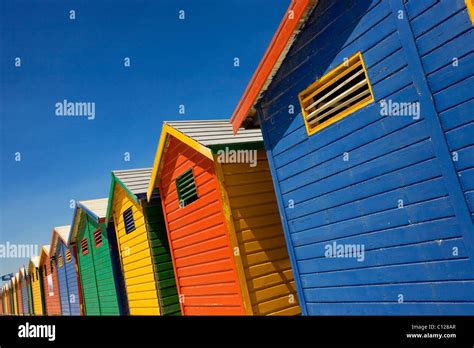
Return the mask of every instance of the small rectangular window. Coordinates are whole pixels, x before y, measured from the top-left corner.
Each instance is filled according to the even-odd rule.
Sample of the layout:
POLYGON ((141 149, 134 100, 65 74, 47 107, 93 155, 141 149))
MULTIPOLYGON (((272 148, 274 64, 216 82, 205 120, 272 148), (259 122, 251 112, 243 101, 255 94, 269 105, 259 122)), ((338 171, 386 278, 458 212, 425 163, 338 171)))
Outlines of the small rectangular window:
POLYGON ((62 255, 59 255, 58 258, 58 267, 61 268, 63 267, 63 259, 62 255))
POLYGON ((94 231, 93 235, 94 241, 94 245, 96 249, 102 245, 102 233, 100 228, 98 228, 98 229, 94 231))
POLYGON ((124 223, 125 227, 125 230, 127 234, 132 232, 136 229, 134 221, 132 207, 131 207, 124 211, 123 216, 124 223))
POLYGON ((87 238, 85 238, 81 240, 81 251, 82 255, 84 255, 88 254, 89 250, 88 249, 88 242, 87 238))
POLYGON ((65 258, 66 256, 66 263, 67 263, 71 262, 72 258, 70 249, 66 249, 65 258))
POLYGON ((365 67, 362 59, 362 55, 359 52, 312 84, 298 95, 305 124, 309 135, 311 135, 374 101, 374 99, 365 67))
POLYGON ((36 281, 39 280, 39 271, 37 267, 35 268, 36 280, 36 281))
POLYGON ((176 178, 176 183, 177 191, 179 202, 180 207, 182 208, 188 205, 198 199, 196 186, 192 169, 189 169, 182 174, 176 178))
POLYGON ((43 272, 44 276, 47 276, 47 269, 46 265, 43 265, 43 272))

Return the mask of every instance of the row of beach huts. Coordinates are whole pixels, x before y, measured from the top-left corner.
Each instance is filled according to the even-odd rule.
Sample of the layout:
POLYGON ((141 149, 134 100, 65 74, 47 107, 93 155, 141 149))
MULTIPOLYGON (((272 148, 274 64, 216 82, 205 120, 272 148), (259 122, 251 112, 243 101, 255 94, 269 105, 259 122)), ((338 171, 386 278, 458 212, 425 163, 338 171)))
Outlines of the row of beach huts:
POLYGON ((164 122, 152 169, 113 170, 108 198, 77 201, 71 225, 53 228, 50 242, 1 289, 1 313, 27 315, 428 315, 474 314, 474 77, 473 0, 293 0, 266 52, 229 121, 221 120, 164 122))

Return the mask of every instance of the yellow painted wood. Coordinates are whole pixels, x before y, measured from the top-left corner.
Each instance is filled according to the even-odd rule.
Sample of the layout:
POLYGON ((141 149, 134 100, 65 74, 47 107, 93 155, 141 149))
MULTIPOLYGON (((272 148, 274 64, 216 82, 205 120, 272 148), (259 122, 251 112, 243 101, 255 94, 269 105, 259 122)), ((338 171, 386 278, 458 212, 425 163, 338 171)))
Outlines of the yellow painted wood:
POLYGON ((223 204, 225 218, 228 227, 230 243, 233 250, 234 260, 236 264, 236 269, 243 299, 244 310, 248 316, 253 314, 251 302, 248 291, 246 278, 240 254, 239 245, 236 234, 228 196, 225 184, 225 178, 222 169, 222 165, 218 161, 214 161, 218 181, 223 204))
POLYGON ((472 23, 474 26, 474 0, 466 0, 466 5, 468 12, 469 15, 472 23))
POLYGON ((123 265, 123 268, 125 272, 129 272, 144 267, 153 265, 152 264, 152 260, 147 258, 127 265, 123 265))
POLYGON ((144 283, 146 284, 131 285, 127 286, 127 293, 130 293, 132 297, 136 295, 137 296, 141 296, 141 294, 146 292, 153 291, 154 291, 156 295, 156 287, 154 284, 150 283, 144 283))
POLYGON ((130 310, 130 315, 146 315, 151 316, 156 315, 160 315, 160 314, 158 309, 146 308, 140 308, 133 306, 130 310))
POLYGON ((233 230, 240 253, 241 265, 252 307, 253 315, 295 315, 300 314, 294 281, 279 214, 271 176, 264 150, 258 150, 258 159, 257 166, 252 168, 247 164, 220 164, 224 179, 221 184, 225 189, 226 197, 231 209, 230 217, 232 221, 233 230))
POLYGON ((162 128, 160 139, 156 153, 149 186, 148 188, 147 195, 148 201, 150 201, 153 191, 159 184, 158 179, 158 175, 161 167, 161 163, 162 157, 166 148, 168 137, 172 136, 176 138, 202 154, 208 158, 214 161, 213 155, 210 149, 202 145, 195 140, 178 131, 172 127, 166 124, 164 124, 162 128))
POLYGON ((33 307, 34 315, 43 315, 43 309, 42 305, 43 301, 41 294, 40 282, 41 281, 36 279, 36 268, 33 263, 31 260, 28 266, 28 272, 30 275, 31 285, 31 289, 33 300, 33 307))
POLYGON ((160 315, 157 285, 154 272, 143 210, 139 203, 132 199, 120 185, 115 184, 114 191, 111 216, 113 216, 117 238, 118 246, 129 304, 130 315, 160 315), (132 232, 126 235, 122 212, 132 207, 133 216, 136 229, 132 232))

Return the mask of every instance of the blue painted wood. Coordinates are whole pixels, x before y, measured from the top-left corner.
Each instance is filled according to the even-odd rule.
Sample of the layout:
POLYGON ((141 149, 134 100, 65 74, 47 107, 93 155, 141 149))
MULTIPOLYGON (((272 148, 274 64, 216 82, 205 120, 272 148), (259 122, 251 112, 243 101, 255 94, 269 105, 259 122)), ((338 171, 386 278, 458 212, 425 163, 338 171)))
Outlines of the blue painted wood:
POLYGON ((367 297, 371 298, 373 302, 379 301, 386 302, 398 303, 399 295, 402 294, 404 303, 424 301, 436 301, 440 293, 447 301, 460 302, 469 301, 474 303, 474 281, 456 281, 452 282, 436 282, 436 291, 433 291, 433 282, 427 282, 410 283, 402 284, 390 284, 350 287, 312 288, 305 291, 305 297, 311 302, 315 301, 330 303, 335 301, 340 302, 366 302, 367 297), (461 287, 462 291, 458 291, 461 287))
MULTIPOLYGON (((449 302, 440 304, 434 303, 421 303, 419 302, 402 304, 382 302, 383 306, 378 303, 363 302, 361 303, 340 304, 336 303, 312 303, 308 304, 308 309, 315 315, 355 315, 354 313, 361 315, 448 315, 464 315, 467 313, 474 314, 474 305, 470 302, 449 302)), ((464 291, 464 287, 456 287, 456 291, 464 291)))
POLYGON ((423 56, 446 43, 462 33, 472 29, 472 24, 466 10, 459 12, 434 28, 430 31, 417 39, 417 44, 419 55, 423 56))
POLYGON ((414 35, 417 38, 426 33, 430 30, 434 28, 442 22, 453 16, 459 12, 465 9, 465 0, 450 0, 448 1, 441 1, 432 6, 429 11, 425 11, 424 13, 420 15, 416 18, 412 18, 409 14, 411 27, 414 35))
POLYGON ((26 281, 24 281, 24 285, 22 285, 21 290, 22 297, 23 313, 25 315, 29 315, 29 307, 28 292, 27 288, 26 281))
POLYGON ((440 1, 438 0, 425 0, 423 1, 408 1, 406 7, 407 13, 409 14, 410 18, 414 18, 418 16, 426 11, 431 7, 440 1))
POLYGON ((472 117, 472 50, 465 40, 471 37, 472 27, 461 1, 349 1, 345 3, 321 0, 292 47, 257 108, 303 314, 473 314, 472 222, 469 207, 474 207, 474 155, 472 117), (311 83, 357 51, 362 53, 376 101, 311 136, 307 135, 296 96, 311 83), (381 116, 379 103, 382 99, 400 102, 421 102, 421 118, 381 116), (352 258, 329 258, 323 253, 332 242, 365 245, 364 262, 352 258), (456 70, 451 70, 452 56, 458 57, 463 66, 456 70), (403 292, 406 302, 398 305, 397 292, 403 292), (458 161, 452 163, 450 151, 458 151, 458 161), (288 105, 295 105, 295 114, 288 114, 288 105), (342 160, 344 152, 349 153, 349 161, 342 160), (398 19, 400 9, 404 19, 398 19))
POLYGON ((80 315, 80 301, 76 271, 75 262, 75 256, 71 248, 71 260, 67 263, 66 256, 66 251, 68 248, 61 239, 58 240, 58 254, 62 255, 63 263, 63 267, 60 268, 57 263, 58 283, 59 283, 60 299, 61 308, 63 315, 80 315))
POLYGON ((58 241, 59 244, 58 247, 57 257, 61 256, 63 260, 63 264, 61 268, 59 265, 58 259, 56 259, 56 266, 58 278, 59 292, 61 311, 62 315, 70 315, 69 294, 66 277, 65 262, 65 258, 63 245, 61 241, 58 241))
POLYGON ((427 74, 430 74, 434 71, 448 64, 452 64, 455 57, 462 62, 465 56, 473 51, 474 41, 474 30, 469 30, 455 38, 422 57, 422 61, 424 69, 427 74))

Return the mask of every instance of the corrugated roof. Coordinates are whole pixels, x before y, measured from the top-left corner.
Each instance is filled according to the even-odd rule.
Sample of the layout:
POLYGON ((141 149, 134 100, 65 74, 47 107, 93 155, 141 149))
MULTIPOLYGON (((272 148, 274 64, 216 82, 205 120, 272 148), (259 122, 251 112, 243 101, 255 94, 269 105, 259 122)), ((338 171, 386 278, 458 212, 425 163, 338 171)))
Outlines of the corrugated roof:
POLYGON ((205 146, 233 144, 258 142, 262 142, 263 138, 260 129, 247 129, 241 128, 235 136, 234 134, 232 126, 227 120, 201 120, 197 121, 165 121, 165 123, 182 133, 205 146))
POLYGON ((71 230, 71 226, 69 225, 65 226, 63 226, 55 227, 55 230, 64 242, 67 244, 68 238, 69 240, 69 235, 71 230))
POLYGON ((88 200, 84 201, 80 201, 77 203, 79 207, 87 211, 85 212, 87 213, 92 213, 96 217, 100 219, 105 218, 107 212, 108 198, 102 198, 100 199, 88 200))
POLYGON ((39 256, 35 256, 31 257, 30 262, 35 266, 33 267, 38 267, 39 265, 39 256))
POLYGON ((121 181, 124 186, 134 195, 141 195, 146 193, 148 188, 152 171, 152 168, 145 168, 141 169, 117 170, 113 171, 114 176, 121 181))
POLYGON ((49 255, 50 251, 50 245, 45 245, 43 246, 42 247, 42 248, 47 255, 49 255))

